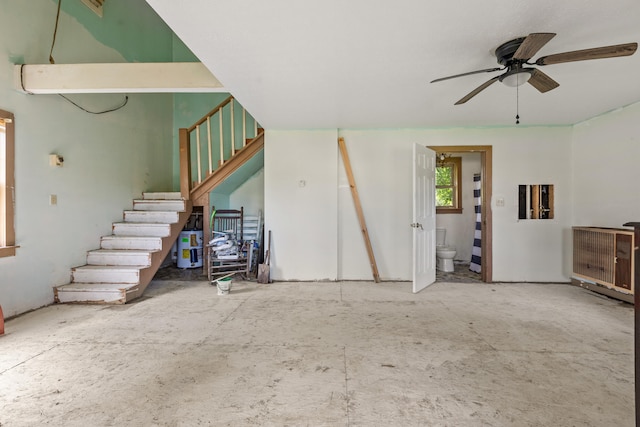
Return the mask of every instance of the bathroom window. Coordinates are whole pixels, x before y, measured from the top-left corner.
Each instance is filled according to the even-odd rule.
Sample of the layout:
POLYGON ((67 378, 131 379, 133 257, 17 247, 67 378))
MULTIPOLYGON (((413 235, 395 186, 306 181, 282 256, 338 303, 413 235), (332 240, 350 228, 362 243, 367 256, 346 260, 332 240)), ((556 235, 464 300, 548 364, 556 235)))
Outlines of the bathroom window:
POLYGON ((462 213, 461 196, 462 191, 461 170, 461 157, 448 157, 443 154, 438 154, 437 158, 436 173, 436 214, 458 214, 462 213))

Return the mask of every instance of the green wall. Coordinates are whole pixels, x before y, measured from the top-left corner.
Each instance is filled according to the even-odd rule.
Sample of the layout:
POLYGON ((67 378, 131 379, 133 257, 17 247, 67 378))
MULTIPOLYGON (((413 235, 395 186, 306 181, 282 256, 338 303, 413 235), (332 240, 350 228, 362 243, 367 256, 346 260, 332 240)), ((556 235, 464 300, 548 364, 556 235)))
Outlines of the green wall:
MULTIPOLYGON (((174 93, 174 108, 173 119, 174 123, 173 176, 174 189, 179 190, 179 139, 178 132, 179 128, 188 128, 228 97, 229 93, 174 93)), ((263 166, 263 156, 257 156, 241 168, 211 194, 211 201, 217 208, 229 208, 229 195, 263 166)), ((196 56, 186 47, 178 37, 174 35, 173 44, 174 61, 185 62, 199 61, 196 56)), ((242 127, 240 106, 236 104, 234 111, 236 115, 235 132, 238 147, 241 143, 242 127)), ((223 126, 223 132, 225 136, 225 147, 230 147, 230 124, 225 120, 223 126)), ((207 138, 206 130, 201 128, 201 149, 204 157, 207 138)), ((253 120, 248 113, 247 118, 247 137, 253 136, 253 120)), ((218 123, 212 123, 212 134, 215 142, 219 131, 218 123)), ((215 166, 219 160, 219 151, 214 149, 212 161, 215 166)), ((203 158, 201 162, 205 171, 208 166, 208 160, 203 158)), ((229 106, 224 108, 224 114, 228 119, 229 106)), ((192 162, 192 169, 195 177, 196 164, 192 162)), ((230 149, 226 148, 225 156, 228 158, 230 149)), ((195 141, 191 141, 193 151, 195 149, 195 141)))
MULTIPOLYGON (((62 1, 61 10, 83 27, 98 43, 110 47, 121 56, 123 62, 171 62, 173 53, 170 47, 173 39, 173 33, 164 22, 144 0, 107 0, 104 6, 102 19, 79 0, 51 0, 57 8, 58 1, 62 1)), ((68 62, 64 57, 75 52, 55 49, 53 55, 57 63, 68 62)), ((57 37, 74 36, 59 24, 57 37)), ((50 18, 50 25, 46 27, 52 32, 55 21, 55 12, 50 18)), ((87 52, 83 52, 83 58, 87 59, 87 52)))
MULTIPOLYGON (((0 258, 0 301, 6 318, 53 302, 52 287, 68 283, 71 268, 86 263, 86 252, 99 246, 99 236, 111 234, 111 222, 121 221, 123 210, 132 208, 132 199, 139 197, 143 191, 177 190, 179 181, 177 131, 179 127, 189 126, 225 98, 228 94, 130 94, 127 105, 112 113, 96 115, 83 112, 58 95, 28 95, 14 89, 13 76, 15 64, 48 64, 58 2, 54 0, 0 0, 0 109, 15 113, 16 145, 16 243, 20 246, 15 257, 0 258), (49 167, 48 157, 52 152, 65 156, 63 168, 49 167), (54 207, 48 204, 49 196, 56 194, 59 202, 54 207)), ((109 0, 105 2, 103 18, 99 17, 78 0, 63 0, 53 56, 56 63, 158 62, 198 60, 143 0, 109 0)), ((124 102, 123 94, 79 94, 67 96, 89 110, 98 111, 112 108, 124 102)), ((228 205, 231 187, 214 196, 216 205, 228 205)), ((255 172, 244 172, 248 178, 255 172)))
MULTIPOLYGON (((178 93, 174 94, 174 111, 173 116, 174 124, 173 177, 174 187, 177 191, 179 188, 180 169, 179 164, 179 137, 178 133, 180 128, 188 128, 228 97, 229 93, 178 93)), ((194 62, 199 60, 178 37, 174 35, 173 42, 173 57, 175 62, 194 62)), ((228 208, 228 195, 220 194, 212 195, 216 201, 215 205, 219 207, 222 203, 228 208)), ((206 134, 200 136, 206 139, 206 134)), ((218 161, 217 157, 214 161, 218 161)), ((195 172, 195 164, 193 167, 195 172)))
MULTIPOLYGON (((0 0, 0 108, 15 113, 16 147, 15 164, 16 190, 16 243, 20 246, 15 257, 0 258, 0 301, 6 318, 53 302, 52 287, 70 282, 70 268, 86 263, 86 251, 99 247, 99 236, 111 234, 111 223, 122 219, 122 211, 131 208, 132 200, 148 190, 167 190, 172 188, 173 146, 173 94, 130 94, 128 104, 118 111, 99 115, 87 114, 57 95, 27 95, 16 90, 13 85, 14 63, 47 63, 58 3, 48 0, 34 1, 0 0), (64 157, 64 167, 49 167, 48 155, 56 152, 64 157), (57 195, 58 205, 50 206, 48 202, 51 194, 57 195)), ((103 19, 99 18, 78 0, 64 0, 53 57, 57 63, 150 61, 168 61, 173 56, 173 34, 143 0, 107 0, 103 19)), ((89 110, 104 110, 121 104, 125 96, 120 94, 86 94, 67 96, 89 110)))

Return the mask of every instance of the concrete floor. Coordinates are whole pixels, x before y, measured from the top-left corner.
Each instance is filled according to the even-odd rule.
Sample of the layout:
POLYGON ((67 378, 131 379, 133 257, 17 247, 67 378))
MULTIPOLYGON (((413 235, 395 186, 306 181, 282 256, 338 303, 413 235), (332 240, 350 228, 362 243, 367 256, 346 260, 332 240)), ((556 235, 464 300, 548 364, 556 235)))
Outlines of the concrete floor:
POLYGON ((634 426, 633 342, 633 307, 570 285, 438 283, 414 296, 408 283, 278 283, 267 285, 235 281, 230 295, 221 296, 205 281, 155 280, 140 301, 124 306, 53 305, 6 322, 6 335, 0 338, 0 426, 71 426, 457 426, 634 426))

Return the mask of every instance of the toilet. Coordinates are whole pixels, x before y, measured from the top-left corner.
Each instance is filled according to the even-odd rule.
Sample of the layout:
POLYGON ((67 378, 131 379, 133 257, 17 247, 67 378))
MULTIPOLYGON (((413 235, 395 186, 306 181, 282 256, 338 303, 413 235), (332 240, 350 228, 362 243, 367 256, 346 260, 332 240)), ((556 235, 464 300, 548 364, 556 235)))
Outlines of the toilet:
POLYGON ((456 254, 455 247, 445 245, 446 233, 446 229, 442 228, 436 228, 436 268, 444 272, 454 272, 454 265, 453 261, 456 254))

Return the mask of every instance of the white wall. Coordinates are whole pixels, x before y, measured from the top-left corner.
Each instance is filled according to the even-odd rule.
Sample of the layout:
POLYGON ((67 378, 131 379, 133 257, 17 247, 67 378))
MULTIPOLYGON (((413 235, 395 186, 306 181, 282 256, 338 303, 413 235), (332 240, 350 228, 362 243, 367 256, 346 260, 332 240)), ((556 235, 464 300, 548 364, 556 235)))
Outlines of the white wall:
MULTIPOLYGON (((339 135, 345 138, 380 275, 383 280, 409 280, 411 276, 411 148, 414 143, 430 146, 445 145, 493 145, 493 195, 505 200, 505 207, 493 207, 493 280, 498 281, 568 281, 570 274, 570 234, 572 215, 571 176, 571 127, 523 127, 517 128, 367 130, 340 130, 339 135), (554 183, 556 194, 555 219, 542 221, 517 221, 517 192, 518 184, 554 183)), ((334 188, 333 174, 335 169, 336 132, 324 131, 289 132, 282 131, 267 133, 265 152, 265 210, 268 222, 278 221, 284 229, 287 222, 291 223, 291 211, 320 212, 326 217, 322 247, 312 247, 310 259, 322 259, 321 263, 303 261, 297 249, 301 237, 291 232, 291 241, 280 234, 278 264, 285 267, 278 272, 279 279, 321 279, 329 277, 337 270, 339 279, 372 280, 371 272, 341 160, 338 165, 339 180, 334 188), (305 169, 322 170, 326 177, 321 198, 298 198, 294 183, 305 169), (332 243, 328 240, 334 241, 339 255, 334 260, 325 253, 332 243), (287 268, 310 264, 311 271, 287 268), (338 202, 336 206, 331 198, 337 189, 338 202), (287 253, 281 252, 283 247, 291 246, 287 253), (298 157, 304 151, 308 156, 298 157), (302 167, 299 161, 307 161, 302 167)))
POLYGON ((624 223, 640 221, 640 193, 637 187, 640 182, 640 168, 638 164, 640 157, 640 102, 633 105, 578 124, 574 127, 573 138, 573 186, 575 207, 573 224, 577 226, 595 226, 621 228, 624 223))
POLYGON ((264 214, 264 168, 262 168, 229 195, 229 205, 233 210, 243 206, 245 215, 258 215, 259 210, 264 214))
POLYGON ((461 214, 442 214, 436 215, 436 227, 446 229, 446 246, 455 246, 456 250, 455 260, 470 262, 475 231, 476 217, 475 212, 474 183, 473 178, 474 174, 481 172, 481 157, 480 153, 458 153, 454 157, 461 157, 462 173, 462 206, 463 210, 461 214))
POLYGON ((493 174, 493 225, 494 281, 569 281, 571 269, 571 243, 570 230, 572 222, 571 157, 571 127, 555 127, 553 128, 528 128, 504 130, 501 141, 494 145, 493 174), (518 220, 518 203, 517 192, 519 184, 553 184, 555 193, 555 219, 545 220, 518 220), (505 207, 495 207, 495 201, 498 197, 505 199, 505 207))
MULTIPOLYGON (((412 189, 412 141, 408 139, 393 140, 395 132, 353 131, 341 131, 339 135, 344 137, 378 270, 381 278, 403 280, 411 275, 411 257, 406 254, 412 249, 411 230, 409 225, 412 221, 411 193, 412 189)), ((358 221, 342 158, 339 163, 339 228, 338 232, 339 256, 338 261, 341 280, 371 280, 373 276, 362 234, 358 221)))
MULTIPOLYGON (((98 115, 86 114, 57 95, 26 95, 13 89, 13 63, 17 61, 28 63, 43 63, 47 61, 57 4, 51 1, 29 2, 3 2, 0 19, 0 108, 15 113, 16 145, 16 243, 20 246, 15 257, 0 258, 0 301, 6 318, 53 302, 53 286, 69 283, 71 267, 86 264, 86 251, 99 247, 99 236, 111 233, 111 222, 121 220, 123 209, 130 209, 133 197, 139 197, 144 190, 171 190, 172 95, 130 95, 128 105, 116 112, 98 115), (59 153, 65 159, 63 168, 49 167, 48 160, 49 153, 59 153), (58 195, 58 206, 48 206, 49 194, 58 195)), ((124 61, 117 52, 97 42, 82 25, 62 11, 58 40, 54 56, 62 64, 64 58, 99 58, 107 62, 124 61)), ((123 101, 124 95, 69 95, 77 102, 94 111, 112 108, 123 101)))
POLYGON ((270 131, 265 132, 264 187, 265 230, 272 230, 272 246, 271 275, 274 280, 335 280, 337 276, 337 218, 338 160, 337 131, 270 131))

